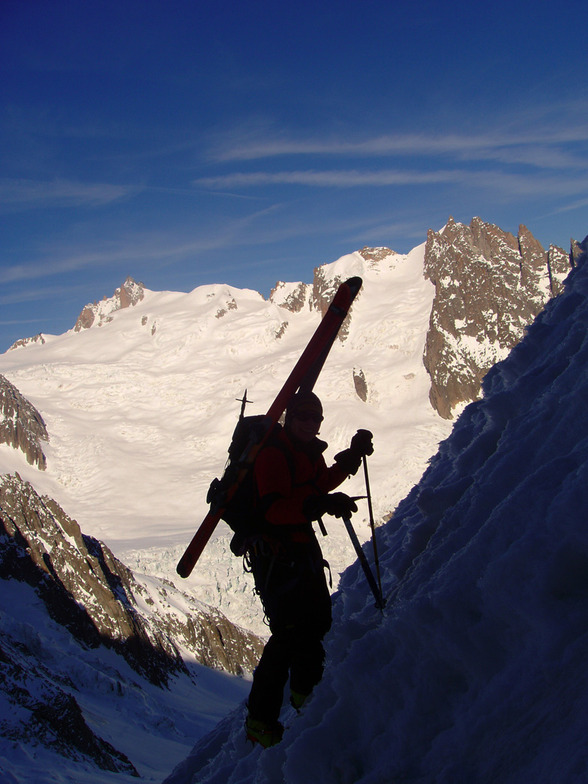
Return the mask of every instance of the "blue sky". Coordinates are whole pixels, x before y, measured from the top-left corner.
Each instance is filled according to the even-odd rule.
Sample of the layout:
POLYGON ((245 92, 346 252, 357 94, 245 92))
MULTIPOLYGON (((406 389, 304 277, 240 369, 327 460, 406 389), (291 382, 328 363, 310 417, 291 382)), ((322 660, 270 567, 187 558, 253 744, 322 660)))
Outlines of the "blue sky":
POLYGON ((67 331, 85 304, 111 294, 129 274, 153 290, 185 290, 216 281, 257 289, 267 296, 276 280, 311 280, 313 268, 361 247, 384 245, 403 253, 425 240, 427 228, 441 229, 449 216, 468 223, 474 215, 514 233, 523 222, 546 247, 552 243, 568 249, 570 237, 581 240, 588 232, 588 70, 584 39, 588 18, 586 0, 476 3, 424 0, 276 2, 265 0, 0 0, 0 352, 21 336, 67 331))

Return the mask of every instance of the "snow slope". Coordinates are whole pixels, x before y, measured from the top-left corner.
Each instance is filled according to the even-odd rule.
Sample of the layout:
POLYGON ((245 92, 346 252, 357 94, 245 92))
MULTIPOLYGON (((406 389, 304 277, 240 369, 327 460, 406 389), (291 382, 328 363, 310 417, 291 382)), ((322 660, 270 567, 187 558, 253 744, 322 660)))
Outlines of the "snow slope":
POLYGON ((565 293, 550 303, 520 345, 485 378, 485 399, 467 407, 422 478, 379 533, 387 608, 382 615, 376 610, 356 563, 344 573, 335 607, 335 624, 328 638, 328 664, 324 679, 300 717, 285 716, 288 728, 281 744, 265 752, 247 749, 242 739, 242 708, 225 719, 166 780, 167 784, 245 784, 306 784, 310 779, 327 784, 578 784, 588 781, 588 676, 586 667, 588 572, 588 263, 586 256, 570 277, 565 293))
POLYGON ((62 625, 50 619, 45 605, 28 584, 14 580, 0 580, 0 615, 2 630, 2 674, 4 682, 0 703, 0 783, 10 784, 128 784, 138 780, 158 784, 169 771, 171 758, 179 762, 189 751, 195 739, 206 734, 237 704, 244 699, 249 687, 246 681, 191 662, 187 663, 188 673, 170 678, 167 688, 157 687, 133 670, 122 656, 102 646, 91 648, 78 643, 62 625), (41 705, 63 698, 63 694, 72 697, 82 710, 85 721, 94 734, 128 757, 140 776, 140 780, 128 773, 101 769, 75 747, 71 739, 73 733, 84 748, 81 727, 66 725, 72 714, 61 717, 62 729, 58 725, 39 742, 47 717, 43 716, 36 722, 35 711, 41 705), (4 698, 4 691, 19 687, 27 696, 14 702, 4 698))
MULTIPOLYGON (((205 498, 210 480, 222 471, 244 388, 253 402, 247 413, 265 412, 321 318, 308 304, 295 314, 254 292, 219 284, 200 287, 187 294, 145 291, 144 299, 133 307, 114 312, 101 326, 57 336, 0 355, 0 371, 40 410, 49 430, 48 469, 43 473, 29 466, 19 453, 0 445, 0 471, 17 471, 40 492, 53 496, 85 532, 105 542, 122 561, 135 570, 178 581, 174 567, 207 509, 205 498)), ((348 338, 334 347, 316 389, 324 400, 326 419, 322 435, 330 443, 327 459, 346 446, 359 426, 374 431, 376 451, 369 465, 376 517, 383 521, 423 472, 427 460, 451 426, 436 415, 428 401, 429 379, 421 360, 434 289, 423 277, 424 244, 405 256, 392 254, 378 261, 365 259, 356 252, 320 269, 325 280, 361 275, 364 289, 354 305, 348 338), (363 373, 369 393, 365 403, 356 395, 353 370, 363 373)), ((202 601, 218 606, 232 621, 264 634, 258 603, 240 563, 228 550, 228 530, 222 524, 191 577, 179 583, 202 601)), ((355 557, 344 531, 327 520, 330 535, 323 544, 335 578, 355 557)), ((368 538, 367 508, 355 517, 359 535, 368 538)), ((364 494, 360 476, 347 484, 349 493, 364 494)), ((284 285, 278 294, 283 298, 296 287, 284 285)))

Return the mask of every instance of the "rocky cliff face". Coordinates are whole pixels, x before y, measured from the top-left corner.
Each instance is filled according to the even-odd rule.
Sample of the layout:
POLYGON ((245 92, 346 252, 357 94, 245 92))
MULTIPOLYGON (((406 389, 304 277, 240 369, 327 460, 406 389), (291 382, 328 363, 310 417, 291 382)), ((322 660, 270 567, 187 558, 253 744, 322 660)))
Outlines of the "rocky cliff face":
POLYGON ((572 238, 571 242, 570 261, 575 268, 582 259, 585 263, 585 258, 588 254, 588 236, 581 242, 577 241, 572 238))
POLYGON ((443 231, 428 231, 425 255, 425 275, 435 284, 435 294, 424 356, 424 364, 431 377, 430 402, 443 418, 451 418, 453 408, 460 403, 475 400, 479 395, 481 380, 490 367, 505 357, 512 347, 520 341, 525 331, 550 298, 561 291, 562 283, 571 269, 569 257, 562 249, 552 246, 547 252, 525 227, 521 226, 517 237, 475 217, 468 226, 450 220, 443 231))
POLYGON ((94 325, 100 326, 112 319, 112 313, 118 310, 134 306, 144 298, 145 290, 143 284, 135 282, 131 277, 127 277, 122 286, 116 289, 112 297, 106 297, 100 302, 86 305, 81 312, 74 327, 74 331, 78 332, 94 325))
MULTIPOLYGON (((323 316, 330 304, 340 284, 344 282, 342 277, 336 275, 331 277, 329 267, 319 267, 314 269, 313 283, 310 285, 301 283, 295 284, 278 283, 269 296, 271 301, 293 312, 299 312, 306 306, 311 310, 317 311, 323 316)), ((373 248, 365 247, 357 253, 369 264, 376 267, 385 259, 390 256, 396 255, 395 252, 385 247, 373 248)), ((348 335, 349 323, 352 316, 353 306, 338 332, 338 337, 343 343, 348 335)))
POLYGON ((269 297, 270 301, 284 308, 290 312, 295 313, 299 312, 308 304, 310 293, 312 289, 311 285, 300 282, 298 283, 286 283, 279 281, 272 290, 269 297))
POLYGON ((62 756, 77 761, 89 761, 98 769, 138 777, 138 772, 127 756, 116 749, 90 728, 76 699, 70 691, 75 691, 74 674, 64 676, 57 671, 50 652, 42 650, 40 639, 30 627, 20 626, 15 622, 14 628, 3 628, 0 643, 0 665, 1 669, 0 686, 3 708, 0 724, 0 738, 21 748, 32 747, 47 747, 62 756))
POLYGON ((173 675, 189 674, 182 656, 235 674, 253 670, 264 644, 252 634, 236 627, 218 612, 190 599, 172 586, 152 578, 141 583, 102 543, 81 533, 78 525, 52 500, 41 496, 17 475, 1 475, 0 480, 0 703, 0 738, 20 744, 42 746, 72 760, 89 762, 100 769, 138 777, 137 771, 127 757, 99 735, 100 722, 83 713, 84 696, 93 690, 105 699, 122 698, 139 689, 139 675, 157 687, 165 687, 173 675), (109 649, 124 657, 118 662, 106 654, 109 649), (129 678, 123 659, 137 674, 129 678))
POLYGON ((14 350, 14 349, 34 344, 44 345, 46 342, 45 336, 41 332, 36 335, 31 337, 25 338, 20 339, 16 341, 10 346, 9 350, 14 350))
POLYGON ((124 656, 132 667, 155 683, 165 683, 170 674, 183 667, 182 652, 186 652, 204 665, 234 673, 252 671, 262 649, 262 642, 252 634, 234 626, 220 613, 183 596, 174 586, 152 580, 143 584, 100 542, 82 533, 77 523, 68 516, 55 501, 38 495, 32 486, 17 475, 3 475, 0 480, 0 577, 25 581, 32 586, 45 603, 51 616, 66 627, 79 640, 92 647, 102 644, 111 647, 124 656))
POLYGON ((41 415, 29 401, 21 395, 18 389, 0 374, 0 443, 5 443, 24 452, 28 462, 32 465, 36 465, 43 471, 46 467, 46 460, 41 443, 48 441, 48 435, 44 421, 41 415))

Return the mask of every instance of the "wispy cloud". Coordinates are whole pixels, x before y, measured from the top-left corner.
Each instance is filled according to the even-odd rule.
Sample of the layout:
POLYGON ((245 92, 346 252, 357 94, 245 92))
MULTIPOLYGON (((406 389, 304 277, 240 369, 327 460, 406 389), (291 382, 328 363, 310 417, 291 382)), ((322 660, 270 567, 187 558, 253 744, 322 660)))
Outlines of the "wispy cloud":
MULTIPOLYGON (((335 137, 329 138, 298 140, 268 136, 264 138, 228 138, 212 152, 212 157, 221 162, 255 160, 289 156, 342 156, 347 157, 428 156, 448 155, 460 159, 487 159, 507 150, 521 151, 527 148, 534 148, 545 153, 548 149, 568 144, 588 141, 588 126, 581 124, 569 126, 563 124, 558 127, 505 132, 493 131, 477 134, 450 133, 442 134, 427 134, 423 133, 383 135, 352 141, 343 141, 335 137)), ((537 155, 532 162, 536 165, 545 165, 545 160, 537 155)), ((560 161, 567 165, 574 165, 575 160, 571 157, 560 161)))
POLYGON ((102 183, 83 183, 58 179, 50 181, 45 181, 25 179, 6 179, 0 179, 0 209, 9 210, 24 210, 49 207, 78 207, 82 206, 97 207, 125 198, 137 192, 138 188, 134 186, 125 186, 102 183))
POLYGON ((558 209, 554 210, 551 214, 559 214, 585 208, 588 207, 588 198, 584 198, 563 206, 558 209))
POLYGON ((394 185, 427 184, 460 181, 468 172, 446 171, 418 172, 414 171, 388 170, 363 171, 355 169, 353 170, 312 170, 271 172, 263 171, 244 173, 239 172, 216 176, 200 178, 193 181, 196 186, 215 188, 226 188, 248 186, 282 185, 284 184, 329 187, 385 186, 394 185))
POLYGON ((0 326, 18 326, 30 324, 37 324, 39 319, 33 319, 11 320, 0 320, 0 326))
POLYGON ((105 246, 88 251, 85 246, 81 248, 66 248, 47 252, 38 260, 30 263, 14 264, 0 269, 0 284, 9 284, 21 281, 40 279, 78 272, 91 267, 106 267, 123 262, 139 261, 144 262, 155 258, 159 259, 162 253, 174 251, 180 253, 178 246, 169 246, 165 247, 147 242, 144 237, 142 242, 122 238, 119 242, 113 241, 105 246))
POLYGON ((97 253, 82 253, 63 258, 61 253, 54 257, 45 256, 35 262, 18 264, 6 265, 0 269, 0 284, 10 284, 23 281, 46 278, 61 274, 75 272, 100 262, 101 254, 97 253))
POLYGON ((562 174, 545 175, 517 173, 492 169, 480 170, 455 168, 426 171, 405 171, 401 169, 375 170, 312 170, 237 172, 194 180, 193 185, 207 188, 226 189, 242 187, 293 185, 328 188, 376 187, 455 184, 464 187, 498 191, 507 194, 535 194, 539 193, 563 195, 586 191, 584 174, 573 177, 562 174))
POLYGON ((320 188, 336 187, 340 188, 454 184, 523 194, 536 192, 562 194, 569 186, 572 194, 577 193, 588 169, 588 125, 585 121, 585 111, 574 101, 554 112, 554 107, 538 107, 509 116, 473 131, 451 130, 437 133, 398 133, 342 138, 333 134, 295 139, 279 129, 266 127, 250 128, 227 135, 212 148, 211 159, 221 164, 263 162, 258 171, 233 171, 197 178, 193 184, 213 189, 252 188, 265 186, 296 185, 320 188), (278 158, 283 162, 276 171, 278 158), (300 166, 300 160, 311 165, 300 166))
MULTIPOLYGON (((46 286, 34 288, 29 286, 7 294, 4 293, 0 295, 0 305, 9 305, 22 304, 30 302, 46 301, 52 297, 61 297, 65 294, 75 294, 83 290, 82 286, 64 286, 46 286)), ((30 319, 26 321, 1 322, 5 324, 31 323, 36 320, 30 319)))
POLYGON ((164 246, 151 236, 138 238, 129 236, 106 242, 97 247, 94 242, 91 250, 87 250, 87 242, 80 247, 68 246, 49 248, 33 262, 8 265, 0 268, 0 285, 51 277, 79 272, 90 267, 106 267, 123 262, 142 261, 159 258, 164 251, 176 246, 164 246))

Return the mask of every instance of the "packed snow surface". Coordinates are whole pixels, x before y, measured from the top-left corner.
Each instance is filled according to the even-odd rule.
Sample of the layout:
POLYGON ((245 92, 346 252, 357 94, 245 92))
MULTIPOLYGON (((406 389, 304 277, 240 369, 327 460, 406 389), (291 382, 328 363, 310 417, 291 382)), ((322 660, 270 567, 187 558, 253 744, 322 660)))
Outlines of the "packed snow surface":
POLYGON ((306 784, 310 780, 328 784, 579 784, 588 781, 588 676, 586 667, 588 568, 588 262, 571 274, 565 294, 550 303, 519 346, 486 376, 484 400, 468 405, 421 480, 378 533, 383 583, 388 602, 383 614, 376 609, 357 563, 344 573, 336 600, 334 626, 327 640, 328 658, 325 676, 300 716, 283 711, 287 728, 282 743, 269 750, 250 749, 243 740, 243 707, 225 719, 166 780, 167 784, 275 784, 306 784))

